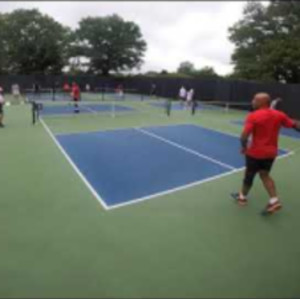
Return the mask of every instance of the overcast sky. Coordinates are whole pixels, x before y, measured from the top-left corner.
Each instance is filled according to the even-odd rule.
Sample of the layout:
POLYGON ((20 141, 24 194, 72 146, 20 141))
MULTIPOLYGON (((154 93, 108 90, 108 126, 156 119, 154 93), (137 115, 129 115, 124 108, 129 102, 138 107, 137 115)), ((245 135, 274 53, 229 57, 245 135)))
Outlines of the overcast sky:
POLYGON ((119 2, 85 2, 0 2, 0 12, 10 12, 17 8, 36 8, 52 17, 64 25, 76 28, 80 19, 87 16, 103 16, 115 13, 127 20, 137 22, 147 43, 147 49, 141 71, 155 70, 160 72, 163 68, 174 72, 181 61, 192 61, 197 69, 206 66, 212 66, 220 74, 230 73, 232 69, 230 59, 234 46, 228 39, 228 28, 242 17, 242 10, 246 3, 241 1, 223 2, 129 2, 125 1, 119 2))

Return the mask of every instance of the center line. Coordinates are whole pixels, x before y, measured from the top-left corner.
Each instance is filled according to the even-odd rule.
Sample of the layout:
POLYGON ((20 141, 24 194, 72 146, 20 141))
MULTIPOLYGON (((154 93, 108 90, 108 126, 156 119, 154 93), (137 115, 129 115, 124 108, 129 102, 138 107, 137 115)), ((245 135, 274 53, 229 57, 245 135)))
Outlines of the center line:
POLYGON ((231 170, 234 170, 237 169, 228 164, 224 163, 223 163, 208 156, 202 154, 198 152, 183 146, 170 140, 164 138, 160 136, 145 130, 140 128, 136 128, 134 129, 144 134, 148 135, 152 137, 160 140, 173 146, 181 149, 194 155, 205 159, 209 161, 214 163, 231 170))

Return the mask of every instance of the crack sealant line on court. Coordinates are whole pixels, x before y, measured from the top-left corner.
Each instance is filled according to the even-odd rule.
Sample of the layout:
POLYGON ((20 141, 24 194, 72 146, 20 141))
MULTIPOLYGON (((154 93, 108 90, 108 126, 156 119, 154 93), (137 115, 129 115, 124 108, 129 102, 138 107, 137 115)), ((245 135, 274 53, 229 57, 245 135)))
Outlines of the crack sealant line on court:
POLYGON ((69 163, 73 168, 77 174, 79 176, 86 186, 98 201, 102 206, 105 210, 108 210, 108 206, 107 205, 97 192, 91 185, 85 177, 77 167, 70 157, 63 148, 55 137, 54 135, 42 118, 40 118, 40 121, 43 126, 45 130, 49 135, 53 141, 59 149, 63 155, 67 160, 69 163))

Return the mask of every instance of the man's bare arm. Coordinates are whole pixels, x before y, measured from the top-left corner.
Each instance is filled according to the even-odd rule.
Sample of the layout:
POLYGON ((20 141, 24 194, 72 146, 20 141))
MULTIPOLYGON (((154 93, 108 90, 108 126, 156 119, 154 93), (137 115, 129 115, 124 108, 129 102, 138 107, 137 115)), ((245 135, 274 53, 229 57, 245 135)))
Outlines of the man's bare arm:
POLYGON ((241 152, 244 153, 245 153, 247 146, 248 142, 249 134, 244 131, 243 131, 240 137, 241 148, 241 152))

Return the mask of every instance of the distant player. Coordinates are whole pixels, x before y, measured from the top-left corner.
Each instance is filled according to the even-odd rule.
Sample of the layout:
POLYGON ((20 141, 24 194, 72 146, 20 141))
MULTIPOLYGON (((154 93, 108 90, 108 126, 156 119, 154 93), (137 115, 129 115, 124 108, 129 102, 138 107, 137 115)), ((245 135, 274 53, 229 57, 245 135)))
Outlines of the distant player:
POLYGON ((40 87, 38 83, 36 81, 33 85, 33 90, 35 94, 38 94, 40 90, 40 87))
POLYGON ((171 114, 172 102, 173 101, 169 98, 165 100, 165 107, 167 116, 170 116, 171 114))
POLYGON ((187 92, 186 97, 186 105, 187 107, 191 107, 192 106, 192 102, 194 97, 194 89, 192 88, 187 92))
POLYGON ((182 86, 179 91, 179 94, 178 94, 181 105, 183 106, 186 98, 187 92, 186 88, 183 86, 182 86))
POLYGON ((271 109, 278 109, 278 104, 283 101, 282 100, 281 98, 277 98, 273 100, 272 99, 270 106, 271 109))
POLYGON ((15 100, 18 101, 20 97, 20 89, 18 84, 13 84, 11 88, 12 92, 12 94, 15 100))
POLYGON ((198 103, 196 99, 194 97, 191 104, 191 114, 194 115, 195 115, 197 107, 198 107, 198 103))
POLYGON ((80 112, 79 109, 78 103, 80 99, 80 89, 78 85, 74 82, 72 84, 72 97, 74 104, 74 113, 78 113, 80 112))
POLYGON ((55 101, 56 99, 56 93, 58 84, 55 80, 52 84, 52 101, 55 101))
POLYGON ((157 87, 156 89, 156 84, 152 83, 154 84, 151 85, 150 96, 155 97, 156 97, 157 93, 157 89, 156 91, 157 87))
POLYGON ((85 87, 86 92, 90 92, 91 89, 89 84, 86 84, 85 87))
POLYGON ((3 120, 4 116, 4 112, 3 109, 5 101, 3 95, 3 90, 1 86, 0 89, 0 128, 4 128, 3 120))
POLYGON ((119 84, 116 89, 115 91, 116 91, 117 96, 121 99, 125 98, 124 97, 124 93, 122 84, 119 84))
POLYGON ((241 153, 245 155, 246 161, 246 169, 242 187, 240 192, 232 194, 232 195, 239 205, 243 206, 247 204, 247 196, 253 184, 254 179, 257 173, 258 173, 270 198, 268 204, 261 214, 266 215, 271 214, 281 209, 282 206, 279 200, 276 189, 275 183, 270 175, 270 171, 278 153, 278 140, 280 129, 281 127, 292 128, 296 129, 298 132, 300 129, 300 122, 290 119, 285 113, 270 108, 270 104, 271 100, 269 94, 265 93, 259 93, 254 96, 252 103, 254 112, 250 113, 246 119, 243 131, 241 135, 241 153), (249 140, 251 135, 251 141, 249 140))
POLYGON ((63 89, 63 93, 66 99, 67 97, 68 99, 69 94, 71 89, 69 84, 66 82, 65 84, 64 82, 63 89))

